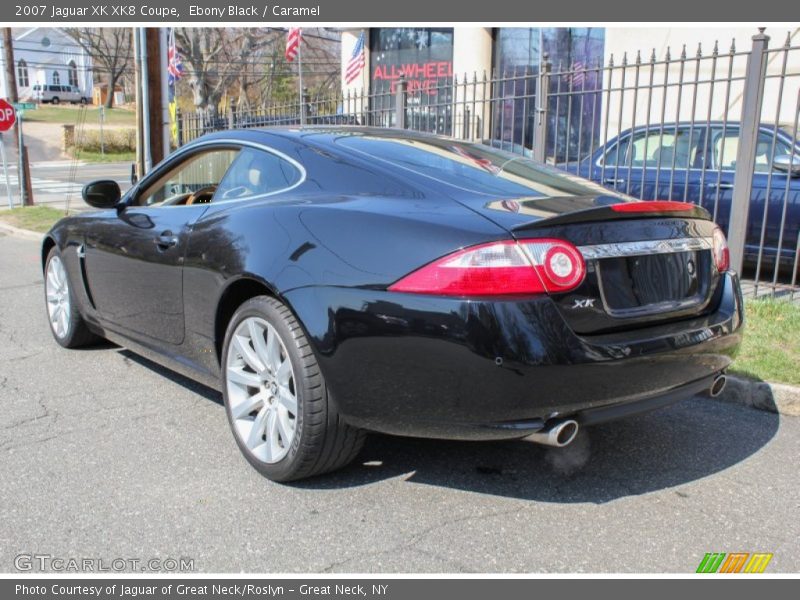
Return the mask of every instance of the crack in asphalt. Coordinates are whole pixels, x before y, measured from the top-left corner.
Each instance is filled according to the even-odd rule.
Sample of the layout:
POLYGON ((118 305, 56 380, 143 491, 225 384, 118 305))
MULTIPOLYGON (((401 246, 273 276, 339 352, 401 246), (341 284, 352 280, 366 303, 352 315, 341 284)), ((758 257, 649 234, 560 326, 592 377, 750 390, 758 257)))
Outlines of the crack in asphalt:
MULTIPOLYGON (((341 560, 331 562, 320 571, 325 573, 329 573, 336 568, 358 559, 368 556, 375 557, 393 553, 398 551, 410 549, 416 551, 425 551, 414 547, 434 532, 438 530, 442 530, 454 525, 480 519, 489 519, 504 516, 513 515, 525 511, 527 507, 519 507, 514 509, 501 511, 496 511, 446 519, 436 524, 427 527, 413 534, 405 541, 378 552, 370 552, 358 553, 354 556, 341 560)), ((444 559, 448 562, 454 562, 450 559, 444 559)))

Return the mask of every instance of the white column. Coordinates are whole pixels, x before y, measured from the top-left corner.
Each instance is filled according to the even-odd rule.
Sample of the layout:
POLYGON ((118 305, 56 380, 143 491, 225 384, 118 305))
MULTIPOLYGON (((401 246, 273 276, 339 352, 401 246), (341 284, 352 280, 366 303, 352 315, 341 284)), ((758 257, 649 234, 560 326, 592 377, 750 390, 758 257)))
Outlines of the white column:
POLYGON ((456 99, 454 134, 459 138, 466 133, 466 137, 478 140, 489 137, 488 129, 490 113, 490 104, 489 100, 490 86, 477 85, 473 86, 464 82, 472 82, 474 77, 480 83, 485 76, 490 79, 492 68, 492 28, 476 28, 458 27, 454 29, 453 72, 456 81, 456 99), (475 114, 470 114, 465 128, 465 108, 469 111, 473 111, 473 100, 475 114))

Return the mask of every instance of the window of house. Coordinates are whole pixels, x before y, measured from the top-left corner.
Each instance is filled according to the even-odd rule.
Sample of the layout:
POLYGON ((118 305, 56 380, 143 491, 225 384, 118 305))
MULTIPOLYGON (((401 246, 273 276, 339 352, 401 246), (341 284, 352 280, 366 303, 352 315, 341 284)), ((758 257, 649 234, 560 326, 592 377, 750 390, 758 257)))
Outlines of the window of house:
POLYGON ((29 87, 29 74, 27 65, 26 60, 22 59, 18 61, 18 68, 17 77, 18 83, 20 87, 29 87))
POLYGON ((71 60, 68 66, 68 75, 69 85, 74 87, 78 87, 78 73, 77 66, 75 62, 71 60))
POLYGON ((55 86, 60 84, 60 75, 58 71, 54 71, 52 75, 52 82, 55 86))

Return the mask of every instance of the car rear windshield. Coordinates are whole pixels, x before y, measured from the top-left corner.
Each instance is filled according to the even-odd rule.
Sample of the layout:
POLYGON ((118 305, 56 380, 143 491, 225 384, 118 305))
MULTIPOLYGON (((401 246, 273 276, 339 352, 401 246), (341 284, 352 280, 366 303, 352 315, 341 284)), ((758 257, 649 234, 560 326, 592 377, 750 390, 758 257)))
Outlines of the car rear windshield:
POLYGON ((336 143, 364 156, 421 176, 445 185, 453 190, 498 198, 573 196, 591 196, 601 194, 608 194, 608 190, 591 182, 522 157, 480 144, 471 144, 443 138, 354 133, 338 137, 336 143))

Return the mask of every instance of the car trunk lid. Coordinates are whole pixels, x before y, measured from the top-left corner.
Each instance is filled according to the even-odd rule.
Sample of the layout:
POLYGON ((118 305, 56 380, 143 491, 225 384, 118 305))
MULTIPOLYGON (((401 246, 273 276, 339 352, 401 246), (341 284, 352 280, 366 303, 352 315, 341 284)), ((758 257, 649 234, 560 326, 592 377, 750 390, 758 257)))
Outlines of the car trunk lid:
POLYGON ((713 256, 713 223, 704 209, 695 205, 671 202, 623 202, 614 196, 498 199, 490 202, 466 202, 472 209, 507 228, 516 239, 553 238, 568 240, 577 247, 586 261, 586 277, 580 286, 566 293, 552 295, 562 316, 577 333, 589 334, 641 327, 702 314, 714 304, 719 278, 713 256))

